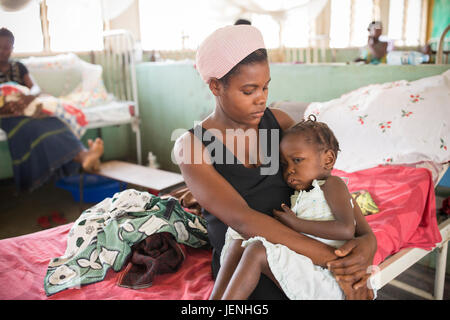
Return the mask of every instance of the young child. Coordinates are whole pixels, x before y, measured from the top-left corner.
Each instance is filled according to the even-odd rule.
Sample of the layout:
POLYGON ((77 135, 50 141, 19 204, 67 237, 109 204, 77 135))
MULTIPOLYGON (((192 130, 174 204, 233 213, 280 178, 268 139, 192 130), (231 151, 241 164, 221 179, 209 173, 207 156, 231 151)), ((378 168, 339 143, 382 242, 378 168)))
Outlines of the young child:
MULTIPOLYGON (((352 198, 344 182, 338 177, 331 175, 339 149, 339 144, 333 133, 325 123, 317 122, 315 116, 311 115, 307 120, 302 121, 283 133, 280 149, 284 180, 295 192, 291 197, 291 210, 283 204, 283 211, 274 210, 274 216, 284 224, 297 231, 337 248, 355 236, 355 223, 352 198)), ((257 284, 262 273, 272 279, 284 292, 289 299, 303 300, 310 299, 345 299, 345 295, 330 271, 312 263, 311 259, 295 252, 283 245, 270 243, 262 237, 254 237, 245 241, 234 229, 228 228, 221 258, 221 267, 210 299, 247 299, 257 284)))
POLYGON ((369 25, 367 29, 369 33, 367 47, 363 49, 359 58, 355 59, 355 62, 363 61, 368 64, 373 64, 386 63, 386 58, 387 54, 391 49, 389 43, 381 40, 382 32, 382 26, 381 22, 377 21, 372 21, 369 25))

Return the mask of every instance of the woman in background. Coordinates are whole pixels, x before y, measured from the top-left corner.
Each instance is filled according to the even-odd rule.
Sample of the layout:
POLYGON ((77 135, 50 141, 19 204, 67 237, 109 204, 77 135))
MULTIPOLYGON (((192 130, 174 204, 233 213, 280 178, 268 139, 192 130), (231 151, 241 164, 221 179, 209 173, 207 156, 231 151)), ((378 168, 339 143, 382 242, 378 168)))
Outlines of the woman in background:
MULTIPOLYGON (((72 174, 78 173, 81 167, 87 171, 94 171, 100 168, 100 158, 104 152, 103 142, 100 138, 88 141, 89 148, 87 149, 64 122, 55 117, 34 118, 23 116, 14 116, 12 117, 0 118, 0 128, 6 132, 8 137, 7 141, 10 150, 13 166, 14 177, 18 191, 31 191, 37 188, 53 177, 58 178, 72 174)), ((40 90, 25 66, 21 62, 10 59, 14 44, 14 35, 7 28, 0 28, 0 84, 7 82, 13 82, 28 87, 31 95, 40 95, 40 90)))

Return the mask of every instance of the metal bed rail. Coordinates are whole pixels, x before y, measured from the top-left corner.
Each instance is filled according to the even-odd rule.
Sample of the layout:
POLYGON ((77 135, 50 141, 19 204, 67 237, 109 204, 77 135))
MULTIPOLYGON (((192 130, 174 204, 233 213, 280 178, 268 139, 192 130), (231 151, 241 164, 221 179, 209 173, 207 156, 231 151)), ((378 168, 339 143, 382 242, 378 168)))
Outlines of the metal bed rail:
MULTIPOLYGON (((438 243, 434 249, 430 251, 418 248, 409 248, 403 249, 389 257, 378 265, 378 272, 372 273, 371 279, 378 289, 380 289, 387 284, 389 284, 426 299, 431 299, 441 300, 443 299, 447 259, 448 245, 450 238, 450 218, 439 223, 438 227, 440 231, 442 239, 440 243, 438 243), (432 252, 436 252, 435 265, 435 271, 434 290, 432 294, 424 290, 420 289, 394 279, 399 275, 421 259, 432 252)), ((446 163, 439 176, 438 180, 435 184, 436 187, 449 167, 449 163, 446 163)))
MULTIPOLYGON (((119 100, 132 102, 134 106, 134 113, 132 116, 131 126, 136 136, 137 163, 142 165, 142 149, 141 142, 140 119, 136 75, 135 40, 133 34, 126 30, 119 29, 106 31, 103 33, 104 47, 103 51, 96 51, 91 53, 91 63, 103 66, 103 79, 108 92, 112 93, 119 100)), ((120 125, 122 122, 112 123, 110 125, 120 125)), ((103 125, 98 128, 106 126, 103 125)))

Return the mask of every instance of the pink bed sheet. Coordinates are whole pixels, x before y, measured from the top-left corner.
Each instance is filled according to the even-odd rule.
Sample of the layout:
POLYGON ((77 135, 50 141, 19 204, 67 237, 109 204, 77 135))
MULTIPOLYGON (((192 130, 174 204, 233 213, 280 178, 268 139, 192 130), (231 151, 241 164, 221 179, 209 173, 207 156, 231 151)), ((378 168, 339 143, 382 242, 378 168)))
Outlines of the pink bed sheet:
POLYGON ((350 192, 364 189, 368 190, 381 212, 366 217, 377 239, 377 251, 373 263, 377 265, 391 255, 404 248, 415 247, 430 250, 442 240, 437 223, 434 187, 431 173, 428 169, 398 166, 381 166, 351 173, 335 170, 332 174, 348 178, 348 187, 350 192))
MULTIPOLYGON (((120 274, 110 270, 103 281, 78 288, 63 291, 49 297, 44 294, 43 281, 50 258, 61 256, 65 252, 67 234, 72 224, 62 226, 23 236, 0 240, 0 299, 119 299, 123 300, 136 299, 193 300, 207 299, 212 291, 213 283, 210 266, 211 258, 211 250, 195 249, 184 246, 186 257, 180 270, 173 274, 157 275, 152 287, 138 290, 119 287, 115 284, 120 274)), ((426 169, 420 169, 405 167, 379 167, 352 173, 335 170, 333 174, 348 178, 349 191, 365 189, 369 191, 380 209, 379 213, 366 218, 374 232, 378 242, 378 249, 374 259, 374 264, 378 264, 390 255, 405 247, 418 247, 431 250, 441 239, 436 220, 434 190, 430 172, 426 169)))
POLYGON ((138 299, 159 300, 201 300, 208 299, 213 287, 213 282, 211 272, 211 250, 196 249, 181 245, 186 253, 186 258, 181 267, 176 273, 166 274, 156 276, 152 287, 136 290, 120 287, 116 285, 120 274, 110 270, 104 280, 99 282, 72 289, 65 290, 48 297, 44 293, 43 281, 49 261, 55 257, 61 256, 65 252, 67 235, 73 224, 69 224, 23 236, 0 240, 0 300, 10 299, 29 300, 48 299, 53 300, 64 299, 87 300, 106 300, 110 299, 125 300, 138 299))

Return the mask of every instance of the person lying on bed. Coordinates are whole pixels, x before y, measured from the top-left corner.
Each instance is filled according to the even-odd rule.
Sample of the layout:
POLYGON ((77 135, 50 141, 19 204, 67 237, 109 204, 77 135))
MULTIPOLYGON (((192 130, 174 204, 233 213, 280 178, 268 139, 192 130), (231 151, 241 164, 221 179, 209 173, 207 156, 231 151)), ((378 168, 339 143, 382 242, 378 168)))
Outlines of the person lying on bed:
MULTIPOLYGON (((212 265, 213 278, 217 277, 220 267, 220 258, 228 225, 246 239, 259 235, 272 243, 279 243, 298 253, 308 257, 317 265, 329 268, 335 276, 339 276, 347 299, 359 299, 372 298, 372 292, 366 287, 367 269, 372 263, 377 246, 375 237, 358 207, 354 209, 356 224, 355 238, 349 241, 338 250, 295 231, 273 218, 273 211, 290 200, 291 190, 284 180, 279 165, 279 147, 280 132, 294 125, 294 121, 286 114, 280 110, 266 108, 270 75, 267 53, 261 33, 255 27, 247 25, 235 25, 218 29, 203 41, 196 54, 196 68, 217 100, 214 112, 176 140, 173 154, 188 187, 203 209, 203 215, 208 223, 208 237, 213 248, 212 265)), ((286 295, 266 275, 262 275, 249 299, 287 299, 286 295)))
MULTIPOLYGON (((75 136, 65 123, 56 117, 47 117, 39 119, 21 116, 0 118, 0 128, 8 134, 8 142, 13 162, 13 171, 17 188, 21 191, 32 191, 54 176, 59 177, 78 172, 80 167, 88 171, 94 171, 99 169, 101 156, 104 150, 103 142, 99 137, 94 141, 88 140, 89 149, 86 149, 79 139, 75 136)), ((13 82, 28 87, 33 95, 38 95, 40 90, 24 65, 18 61, 10 60, 15 40, 12 32, 5 28, 0 28, 0 83, 13 82)))
MULTIPOLYGON (((310 236, 337 249, 347 241, 353 239, 355 232, 355 221, 353 200, 344 182, 338 177, 331 175, 339 149, 339 144, 334 134, 325 123, 317 122, 315 116, 311 115, 308 120, 304 120, 284 132, 280 145, 281 159, 284 180, 295 192, 291 199, 291 209, 282 204, 283 211, 274 210, 274 215, 280 222, 296 231, 310 236)), ((256 287, 261 274, 265 274, 282 289, 290 300, 339 300, 346 299, 343 291, 329 270, 314 265, 308 257, 297 253, 282 245, 271 243, 258 236, 245 240, 233 228, 228 228, 225 238, 225 242, 221 255, 221 267, 216 279, 210 299, 238 300, 247 299, 256 287)))

